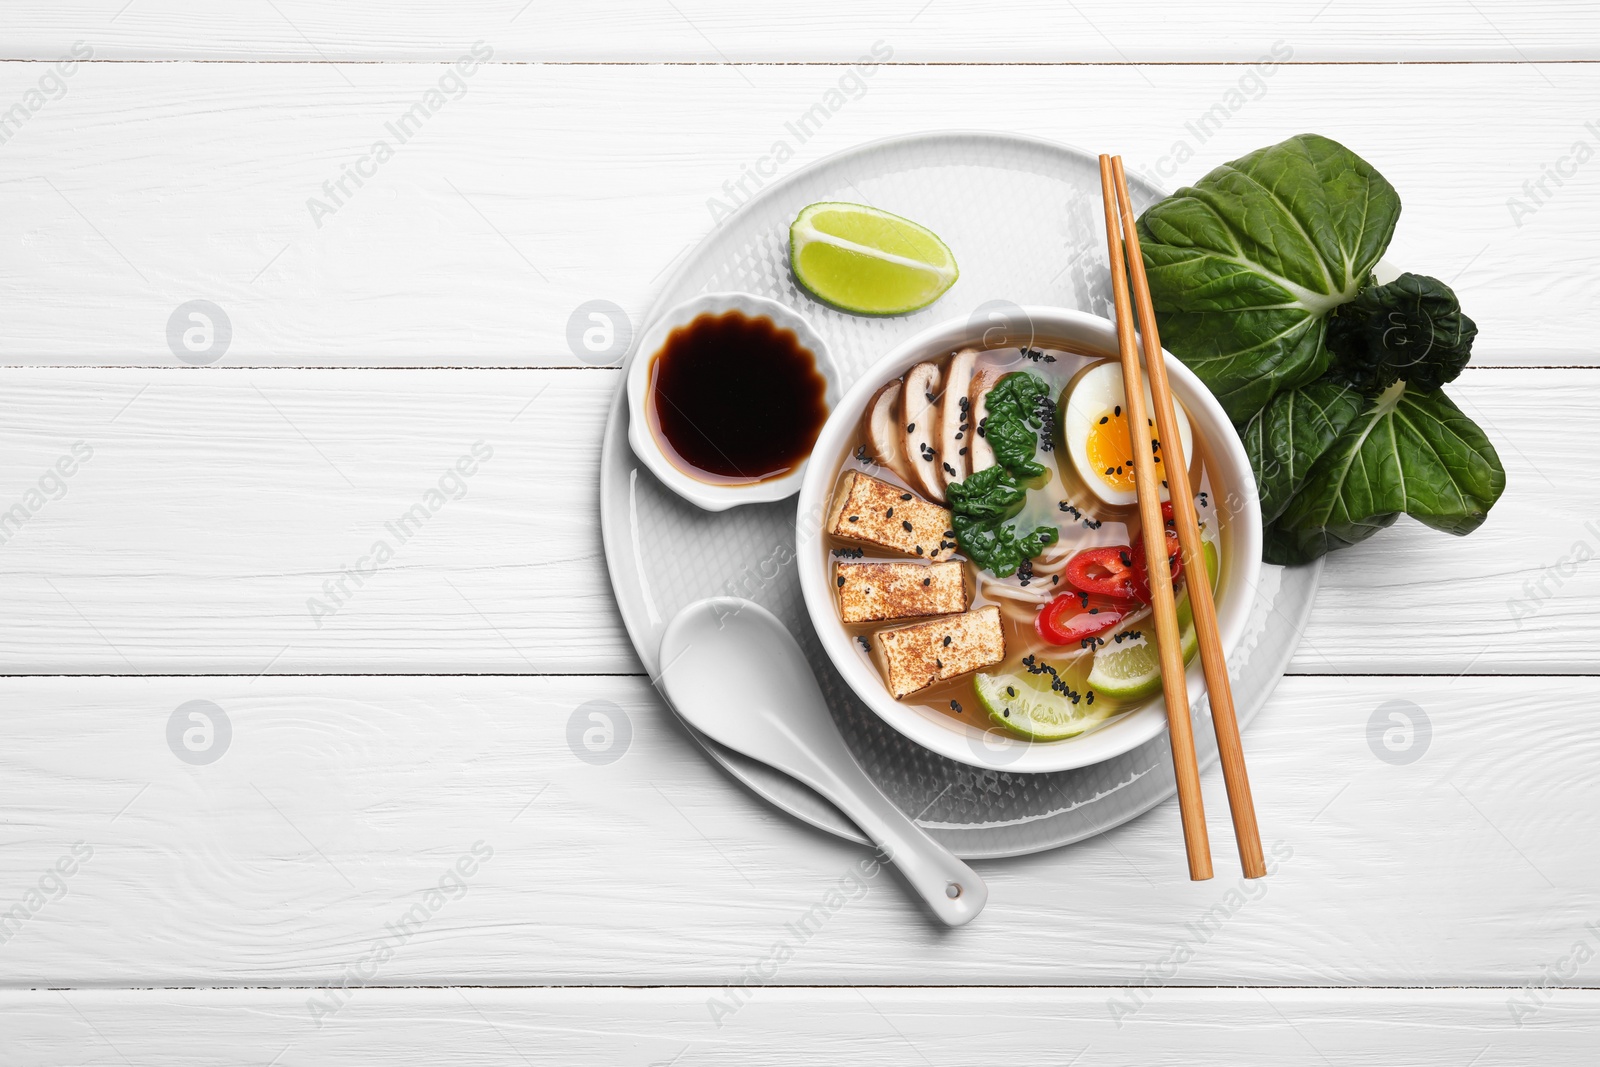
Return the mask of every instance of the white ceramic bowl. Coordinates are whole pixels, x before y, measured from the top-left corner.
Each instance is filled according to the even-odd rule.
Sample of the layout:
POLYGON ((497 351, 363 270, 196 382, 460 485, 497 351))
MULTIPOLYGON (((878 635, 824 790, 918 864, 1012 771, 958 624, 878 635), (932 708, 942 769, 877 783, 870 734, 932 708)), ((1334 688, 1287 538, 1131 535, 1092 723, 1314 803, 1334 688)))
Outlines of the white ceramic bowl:
POLYGON ((722 511, 743 504, 783 500, 799 491, 807 464, 803 463, 781 477, 750 483, 719 483, 702 480, 681 469, 664 453, 651 428, 648 415, 650 366, 672 331, 704 314, 718 315, 735 310, 751 318, 767 318, 780 328, 794 331, 800 344, 814 355, 818 371, 826 380, 825 401, 831 412, 836 406, 840 394, 839 375, 824 341, 805 318, 787 306, 770 299, 746 293, 714 293, 697 296, 665 312, 643 334, 628 369, 627 390, 630 411, 629 440, 634 452, 661 482, 678 495, 705 510, 722 511))
MULTIPOLYGON (((1015 772, 1052 772, 1086 766, 1119 756, 1156 737, 1166 728, 1165 706, 1160 696, 1084 735, 1055 742, 1032 742, 1008 736, 980 717, 971 725, 937 711, 903 704, 891 698, 877 669, 861 657, 838 617, 823 536, 824 508, 833 489, 837 472, 872 395, 888 380, 900 376, 921 360, 940 358, 966 345, 982 345, 983 335, 994 326, 985 320, 958 319, 939 324, 907 340, 867 371, 833 409, 813 451, 798 503, 797 550, 800 580, 806 605, 823 647, 852 689, 894 729, 934 752, 969 765, 1015 772)), ((1195 375, 1174 358, 1167 361, 1171 389, 1187 411, 1197 438, 1208 443, 1214 478, 1233 496, 1223 570, 1224 581, 1216 599, 1224 651, 1232 651, 1241 637, 1252 605, 1261 562, 1262 526, 1256 487, 1244 447, 1223 409, 1195 375)), ((1116 326, 1108 320, 1069 309, 1035 306, 1012 310, 1031 326, 1034 347, 1062 347, 1117 356, 1116 326)), ((1190 700, 1199 700, 1205 689, 1198 656, 1187 673, 1190 700)))

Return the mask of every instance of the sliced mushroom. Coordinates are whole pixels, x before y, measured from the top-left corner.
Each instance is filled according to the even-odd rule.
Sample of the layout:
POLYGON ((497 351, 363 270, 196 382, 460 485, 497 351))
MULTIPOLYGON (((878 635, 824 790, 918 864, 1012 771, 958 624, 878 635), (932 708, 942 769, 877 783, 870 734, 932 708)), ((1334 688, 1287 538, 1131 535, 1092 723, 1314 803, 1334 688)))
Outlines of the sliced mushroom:
POLYGON ((873 462, 887 469, 909 484, 915 484, 904 446, 905 435, 900 413, 902 382, 898 378, 885 385, 868 405, 866 420, 866 438, 873 462))
POLYGON ((967 435, 970 442, 968 457, 972 474, 995 465, 996 459, 992 448, 987 441, 981 429, 987 416, 986 396, 998 381, 1000 373, 992 368, 985 368, 974 374, 969 391, 971 432, 967 435))
POLYGON ((977 356, 976 349, 964 349, 954 356, 947 368, 944 393, 940 413, 940 473, 946 485, 966 478, 969 470, 967 440, 971 435, 969 388, 977 356))
POLYGON ((901 411, 904 419, 905 449, 913 477, 912 484, 932 500, 942 503, 945 499, 936 441, 937 402, 941 377, 939 369, 934 363, 917 364, 906 376, 901 411))

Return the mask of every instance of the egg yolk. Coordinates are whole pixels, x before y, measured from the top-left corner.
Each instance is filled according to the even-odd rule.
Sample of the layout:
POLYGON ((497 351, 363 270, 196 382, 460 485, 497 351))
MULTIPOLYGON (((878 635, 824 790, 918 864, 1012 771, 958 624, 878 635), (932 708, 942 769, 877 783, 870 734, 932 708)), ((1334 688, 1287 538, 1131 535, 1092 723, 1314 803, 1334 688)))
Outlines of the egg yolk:
MULTIPOLYGON (((1115 490, 1131 492, 1135 490, 1135 476, 1133 464, 1131 439, 1127 419, 1121 407, 1117 406, 1114 410, 1104 412, 1091 426, 1086 444, 1086 453, 1092 468, 1104 484, 1115 490)), ((1155 463, 1159 466, 1161 460, 1159 439, 1155 438, 1155 463)))

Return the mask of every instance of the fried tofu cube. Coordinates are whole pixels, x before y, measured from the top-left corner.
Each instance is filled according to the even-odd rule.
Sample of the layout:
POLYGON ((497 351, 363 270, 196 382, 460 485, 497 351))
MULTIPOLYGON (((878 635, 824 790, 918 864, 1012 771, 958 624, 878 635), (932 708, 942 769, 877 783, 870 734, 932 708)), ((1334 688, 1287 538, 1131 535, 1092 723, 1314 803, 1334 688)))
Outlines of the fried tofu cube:
POLYGON ((827 530, 831 535, 904 555, 933 559, 949 555, 956 547, 949 510, 930 503, 907 490, 853 470, 841 482, 835 494, 836 506, 827 530))
POLYGON ((874 635, 887 686, 898 700, 940 681, 996 665, 1005 658, 1006 646, 998 607, 991 605, 979 609, 903 627, 883 630, 874 635))
POLYGON ((836 572, 841 618, 847 624, 959 613, 967 609, 969 600, 961 563, 951 561, 928 564, 912 562, 887 562, 837 563, 836 572))

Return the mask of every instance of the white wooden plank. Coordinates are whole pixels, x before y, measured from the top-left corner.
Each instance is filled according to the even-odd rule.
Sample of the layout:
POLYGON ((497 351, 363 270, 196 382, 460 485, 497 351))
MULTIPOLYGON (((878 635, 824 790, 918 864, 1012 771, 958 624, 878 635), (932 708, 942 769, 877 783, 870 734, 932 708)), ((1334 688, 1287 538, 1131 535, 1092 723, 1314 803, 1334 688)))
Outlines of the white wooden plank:
POLYGON ((1328 5, 1239 0, 1223 5, 1196 5, 1164 0, 1135 7, 1104 0, 1057 4, 1013 0, 991 3, 912 0, 872 6, 827 0, 748 6, 725 0, 690 0, 660 5, 625 0, 528 6, 521 0, 482 0, 452 5, 356 3, 329 5, 307 0, 279 0, 272 4, 171 0, 55 5, 35 1, 9 5, 7 40, 0 58, 52 59, 79 39, 94 43, 99 57, 123 59, 420 60, 453 58, 460 45, 478 37, 492 41, 502 57, 519 61, 836 61, 852 59, 879 38, 893 43, 899 61, 1084 62, 1252 61, 1282 40, 1303 60, 1505 60, 1594 59, 1597 17, 1589 6, 1544 2, 1430 0, 1398 6, 1365 0, 1328 5))
MULTIPOLYGON (((167 329, 178 306, 197 297, 217 303, 232 323, 224 365, 573 365, 566 324, 581 303, 605 298, 639 317, 676 257, 714 226, 710 202, 786 141, 782 175, 861 141, 933 127, 1007 129, 1125 153, 1132 168, 1174 185, 1240 154, 1309 128, 1343 140, 1371 160, 1401 189, 1407 208, 1390 255, 1395 264, 1452 281, 1480 326, 1479 365, 1594 364, 1589 326, 1600 265, 1600 216, 1586 208, 1600 191, 1600 168, 1574 164, 1573 145, 1600 137, 1584 124, 1600 113, 1600 85, 1585 66, 1469 65, 1287 66, 1265 78, 1241 66, 1071 67, 881 67, 869 76, 831 66, 483 66, 403 145, 387 128, 452 71, 441 65, 87 63, 9 135, 0 154, 0 241, 15 251, 0 262, 7 311, 0 360, 10 364, 179 366, 167 329), (799 142, 785 125, 842 85, 849 91, 820 131, 799 142), (356 165, 370 173, 359 189, 343 175, 356 165), (1547 164, 1569 173, 1558 187, 1542 172, 1547 164), (343 180, 349 199, 324 192, 324 183, 343 180), (314 219, 308 200, 339 207, 314 219), (380 166, 379 139, 395 151, 380 166)), ((0 63, 0 103, 36 100, 39 66, 0 63)))
POLYGON ((1597 985, 1594 963, 1569 963, 1577 944, 1600 947, 1600 859, 1581 843, 1600 800, 1600 736, 1591 725, 1596 679, 1288 678, 1245 738, 1272 876, 1247 885, 1236 872, 1219 776, 1204 778, 1219 875, 1210 883, 1189 883, 1171 804, 1095 840, 1050 854, 978 865, 992 892, 985 915, 959 932, 935 931, 891 874, 860 875, 864 850, 794 822, 730 782, 691 745, 641 678, 222 678, 8 679, 0 682, 1 914, 45 881, 46 898, 0 947, 0 982, 11 986, 336 985, 356 966, 356 985, 683 984, 707 986, 694 1003, 759 966, 772 984, 1359 985, 1597 985), (179 706, 211 700, 231 722, 231 740, 215 763, 191 766, 169 749, 168 724, 179 706), (601 699, 632 727, 618 758, 601 766, 580 760, 567 737, 576 710, 601 699), (1394 700, 1414 706, 1411 763, 1380 758, 1368 735, 1373 714, 1394 700), (79 842, 92 851, 58 887, 48 873, 79 842), (437 899, 427 893, 477 846, 477 861, 437 899))
POLYGON ((1588 1063, 1600 1025, 1600 993, 1561 989, 1520 1029, 1507 1012, 1505 990, 1169 990, 1119 1025, 1106 1008, 1118 991, 1085 989, 763 989, 719 1027, 708 1019, 707 989, 361 990, 320 1030, 307 1019, 306 1000, 327 994, 314 990, 46 990, 0 994, 0 1022, 14 1067, 148 1063, 172 1067, 259 1067, 277 1054, 284 1067, 318 1063, 387 1067, 516 1063, 738 1065, 800 1065, 853 1062, 922 1067, 993 1062, 1101 1067, 1162 1062, 1222 1067, 1251 1062, 1296 1067, 1382 1063, 1421 1067, 1588 1063))
MULTIPOLYGON (((605 413, 620 377, 613 371, 283 371, 13 370, 0 373, 0 515, 18 503, 35 513, 21 526, 0 524, 0 578, 10 610, 0 615, 0 673, 638 672, 614 606, 598 540, 597 460, 605 413), (402 542, 390 528, 481 440, 493 453, 422 530, 402 542), (52 466, 80 440, 93 450, 56 500, 52 466), (395 553, 358 585, 344 576, 380 539, 395 553)), ((1591 370, 1470 370, 1451 390, 1498 444, 1509 473, 1508 493, 1480 531, 1459 540, 1406 522, 1332 558, 1294 670, 1313 673, 1538 672, 1600 670, 1600 563, 1577 561, 1600 552, 1600 483, 1566 438, 1600 403, 1600 378, 1591 370)))

